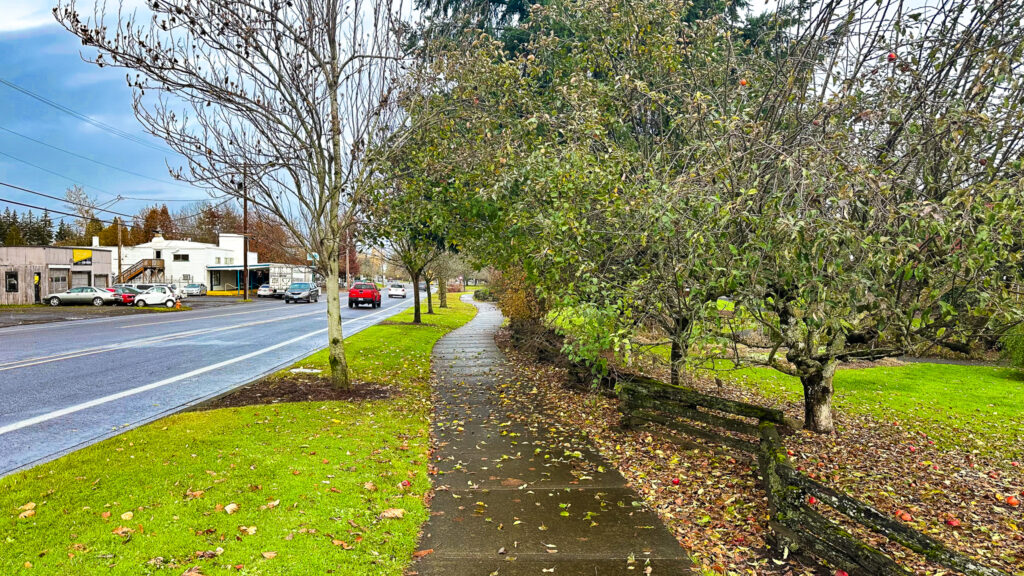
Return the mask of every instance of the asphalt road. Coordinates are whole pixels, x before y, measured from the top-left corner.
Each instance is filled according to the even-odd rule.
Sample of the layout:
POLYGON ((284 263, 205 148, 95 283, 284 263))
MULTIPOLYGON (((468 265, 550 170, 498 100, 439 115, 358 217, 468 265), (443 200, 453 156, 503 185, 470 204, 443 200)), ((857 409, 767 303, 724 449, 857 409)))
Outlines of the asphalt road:
MULTIPOLYGON (((68 452, 200 402, 279 369, 327 345, 326 302, 290 304, 274 299, 220 308, 173 313, 122 316, 0 329, 0 476, 55 458, 68 452)), ((412 299, 384 299, 380 309, 363 308, 351 309, 342 301, 343 328, 347 337, 412 305, 412 299)))

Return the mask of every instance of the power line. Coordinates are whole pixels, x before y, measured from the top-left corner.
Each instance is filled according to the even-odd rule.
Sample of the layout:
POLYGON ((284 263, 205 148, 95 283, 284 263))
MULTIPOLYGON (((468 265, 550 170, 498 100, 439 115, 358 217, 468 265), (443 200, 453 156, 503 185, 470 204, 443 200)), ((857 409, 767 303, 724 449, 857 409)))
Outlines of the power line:
POLYGON ((182 187, 181 184, 149 176, 94 159, 43 141, 10 129, 0 125, 0 130, 61 152, 114 170, 156 182, 182 187))
MULTIPOLYGON (((0 155, 50 174, 66 180, 74 184, 78 184, 82 182, 81 180, 73 178, 61 173, 49 169, 2 151, 0 151, 0 155)), ((117 195, 103 188, 90 184, 81 183, 83 187, 91 188, 95 190, 111 196, 117 196, 117 195)))
POLYGON ((26 95, 56 109, 107 132, 125 139, 137 144, 159 151, 174 154, 173 151, 165 147, 154 144, 145 140, 140 137, 80 113, 9 81, 0 77, 0 83, 10 88, 26 95))
POLYGON ((122 200, 127 200, 149 202, 201 202, 208 200, 203 198, 189 199, 176 199, 154 198, 146 198, 122 196, 122 200))
POLYGON ((80 202, 73 201, 66 198, 62 198, 4 182, 0 182, 0 186, 2 186, 31 194, 86 208, 96 211, 104 212, 128 218, 134 218, 134 216, 127 214, 107 209, 99 208, 95 206, 80 202))
MULTIPOLYGON (((132 215, 102 208, 40 192, 6 182, 0 181, 0 186, 74 205, 88 208, 95 211, 108 213, 134 220, 143 214, 132 215)), ((59 210, 0 199, 0 200, 14 204, 55 213, 70 216, 81 219, 83 215, 64 212, 59 210)), ((200 212, 169 219, 170 221, 176 223, 193 219, 199 216, 200 212)), ((229 196, 220 202, 212 206, 211 209, 217 209, 236 198, 229 196)), ((112 225, 112 221, 100 219, 94 216, 89 220, 95 220, 112 225)), ((119 197, 118 196, 118 201, 126 198, 119 197)))
MULTIPOLYGON (((16 201, 4 198, 0 198, 0 202, 1 202, 33 209, 41 210, 48 213, 53 213, 76 218, 80 218, 80 215, 29 204, 16 201)), ((94 220, 104 224, 113 224, 113 221, 109 221, 98 218, 93 218, 90 220, 94 220)))
MULTIPOLYGON (((202 202, 208 200, 203 198, 191 199, 175 199, 153 198, 125 197, 102 188, 89 184, 83 184, 83 187, 93 189, 113 197, 112 200, 124 200, 165 203, 166 202, 202 202)), ((0 151, 0 155, 25 164, 37 169, 59 177, 76 184, 81 181, 51 170, 7 153, 0 151)), ((61 201, 67 201, 62 198, 61 201)))

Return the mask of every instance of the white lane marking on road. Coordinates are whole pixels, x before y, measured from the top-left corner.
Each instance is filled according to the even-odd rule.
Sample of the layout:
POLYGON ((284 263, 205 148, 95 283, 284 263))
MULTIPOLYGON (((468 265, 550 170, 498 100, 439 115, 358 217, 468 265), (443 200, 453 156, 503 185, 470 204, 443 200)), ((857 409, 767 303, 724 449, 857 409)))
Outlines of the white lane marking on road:
POLYGON ((140 347, 163 342, 248 327, 291 319, 320 315, 321 311, 314 311, 286 316, 214 328, 199 329, 185 332, 107 345, 99 347, 89 348, 41 357, 25 359, 0 364, 0 372, 70 359, 134 347, 140 347))
MULTIPOLYGON (((116 393, 24 420, 0 427, 0 435, 4 434, 80 411, 167 385, 255 357, 327 331, 323 328, 288 340, 267 348, 259 350, 150 384, 116 393)), ((361 321, 393 310, 397 306, 391 306, 374 313, 346 320, 361 321)))
MULTIPOLYGON (((82 318, 16 326, 0 328, 0 337, 25 332, 36 332, 46 330, 72 328, 122 321, 132 321, 133 317, 125 315, 107 316, 109 317, 87 318, 82 318)), ((217 312, 216 308, 201 308, 181 312, 189 317, 181 320, 199 320, 205 318, 221 316, 220 314, 207 316, 201 315, 208 312, 217 312)), ((244 313, 253 313, 267 310, 272 308, 272 304, 254 303, 258 308, 249 310, 244 313)), ((152 316, 156 314, 143 314, 143 316, 152 316)), ((143 323, 138 326, 147 325, 143 323)))
POLYGON ((327 331, 328 330, 324 328, 291 339, 266 348, 239 356, 153 383, 109 395, 7 425, 0 428, 1 435, 27 427, 120 399, 168 385, 255 357, 292 344, 327 331))
POLYGON ((117 327, 122 329, 131 328, 140 328, 165 324, 201 320, 212 318, 218 318, 230 316, 267 312, 269 307, 265 307, 259 309, 240 312, 185 318, 152 322, 143 322, 117 327))

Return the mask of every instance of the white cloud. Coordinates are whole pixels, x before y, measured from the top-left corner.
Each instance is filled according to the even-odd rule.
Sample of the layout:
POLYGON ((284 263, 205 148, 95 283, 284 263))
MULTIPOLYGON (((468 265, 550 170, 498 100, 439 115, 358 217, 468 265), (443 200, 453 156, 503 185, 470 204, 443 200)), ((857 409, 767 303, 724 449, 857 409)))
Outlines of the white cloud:
MULTIPOLYGON (((57 0, 0 0, 0 29, 0 33, 21 31, 50 25, 57 26, 51 10, 57 5, 57 0)), ((89 0, 81 0, 78 10, 84 17, 93 13, 93 3, 89 0)), ((131 11, 144 5, 144 0, 125 0, 121 3, 126 11, 131 11)), ((117 15, 118 0, 110 0, 106 4, 112 15, 117 15)))
POLYGON ((51 12, 52 6, 49 1, 42 0, 0 0, 0 14, 4 15, 0 20, 0 33, 25 30, 50 24, 57 25, 51 12))

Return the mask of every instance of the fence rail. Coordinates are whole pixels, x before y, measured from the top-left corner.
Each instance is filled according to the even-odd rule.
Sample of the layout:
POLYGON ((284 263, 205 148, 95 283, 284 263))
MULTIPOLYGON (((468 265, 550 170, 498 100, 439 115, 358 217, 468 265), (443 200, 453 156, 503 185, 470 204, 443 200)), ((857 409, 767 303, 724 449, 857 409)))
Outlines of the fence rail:
MULTIPOLYGON (((869 505, 811 479, 795 469, 789 459, 779 432, 799 427, 799 423, 787 418, 781 411, 712 396, 690 389, 673 387, 653 379, 638 377, 617 384, 623 426, 629 428, 652 422, 684 435, 700 438, 751 454, 757 460, 762 486, 767 496, 770 517, 769 524, 776 546, 814 555, 834 567, 853 573, 864 573, 887 576, 911 574, 883 552, 859 539, 837 523, 823 515, 809 505, 810 497, 843 515, 851 522, 873 531, 943 567, 971 576, 1009 576, 946 547, 942 543, 891 518, 869 505), (755 419, 756 424, 739 418, 755 419)), ((684 439, 669 435, 670 439, 680 442, 684 439)))

